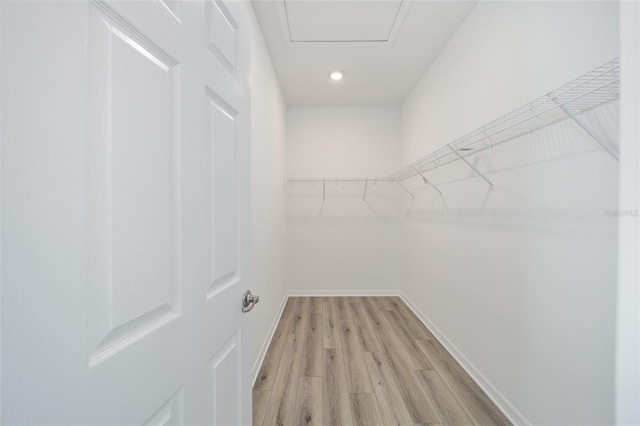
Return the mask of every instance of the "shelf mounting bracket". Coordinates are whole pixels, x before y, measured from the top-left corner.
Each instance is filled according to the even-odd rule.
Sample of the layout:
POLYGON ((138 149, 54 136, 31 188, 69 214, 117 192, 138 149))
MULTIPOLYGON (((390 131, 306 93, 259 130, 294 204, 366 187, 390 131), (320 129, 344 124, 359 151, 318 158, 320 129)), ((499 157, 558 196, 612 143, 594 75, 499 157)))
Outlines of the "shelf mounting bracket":
POLYGON ((413 166, 411 166, 414 171, 422 178, 423 182, 427 185, 431 185, 439 194, 443 199, 444 197, 442 193, 431 181, 427 180, 425 176, 413 166))
POLYGON ((591 137, 604 149, 617 161, 619 161, 619 156, 617 148, 611 144, 602 137, 591 128, 582 118, 578 116, 568 109, 565 105, 561 103, 554 97, 549 96, 550 99, 570 118, 591 137))
POLYGON ((415 199, 415 196, 403 185, 402 184, 399 180, 395 180, 396 183, 406 192, 414 199, 415 199))
POLYGON ((323 178, 323 204, 326 199, 326 180, 327 179, 323 178))
POLYGON ((450 145, 447 145, 455 155, 459 158, 470 168, 482 178, 490 187, 492 190, 494 186, 492 182, 487 178, 475 167, 464 157, 455 149, 450 145))
POLYGON ((366 178, 365 181, 364 191, 363 196, 363 200, 366 201, 366 195, 368 183, 368 178, 366 178))

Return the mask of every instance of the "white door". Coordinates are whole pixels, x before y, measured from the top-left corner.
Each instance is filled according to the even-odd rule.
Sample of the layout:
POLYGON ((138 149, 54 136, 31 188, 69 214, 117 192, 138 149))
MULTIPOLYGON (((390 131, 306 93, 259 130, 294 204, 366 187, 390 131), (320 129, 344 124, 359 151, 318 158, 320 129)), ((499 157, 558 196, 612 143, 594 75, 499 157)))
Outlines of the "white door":
POLYGON ((241 311, 241 295, 248 286, 250 172, 249 37, 246 3, 218 0, 151 0, 143 2, 88 1, 0 2, 1 36, 1 261, 1 424, 251 424, 249 340, 241 311))

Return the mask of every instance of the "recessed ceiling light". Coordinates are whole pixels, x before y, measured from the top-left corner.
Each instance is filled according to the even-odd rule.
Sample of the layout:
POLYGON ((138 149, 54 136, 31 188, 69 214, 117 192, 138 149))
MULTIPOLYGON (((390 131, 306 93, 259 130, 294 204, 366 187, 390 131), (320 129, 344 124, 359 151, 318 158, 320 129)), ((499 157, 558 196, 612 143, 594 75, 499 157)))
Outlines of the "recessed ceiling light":
POLYGON ((335 81, 338 81, 342 79, 343 77, 343 73, 339 71, 334 71, 330 73, 330 78, 335 81))

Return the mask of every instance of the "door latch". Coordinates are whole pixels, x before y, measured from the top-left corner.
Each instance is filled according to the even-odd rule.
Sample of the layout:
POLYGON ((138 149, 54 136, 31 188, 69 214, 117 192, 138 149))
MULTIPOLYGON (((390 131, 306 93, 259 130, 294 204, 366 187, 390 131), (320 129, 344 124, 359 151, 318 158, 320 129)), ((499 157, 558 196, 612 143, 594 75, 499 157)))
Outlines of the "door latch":
POLYGON ((246 313, 252 310, 255 304, 259 303, 259 296, 255 295, 252 295, 250 290, 245 290, 245 291, 242 297, 242 312, 246 313))

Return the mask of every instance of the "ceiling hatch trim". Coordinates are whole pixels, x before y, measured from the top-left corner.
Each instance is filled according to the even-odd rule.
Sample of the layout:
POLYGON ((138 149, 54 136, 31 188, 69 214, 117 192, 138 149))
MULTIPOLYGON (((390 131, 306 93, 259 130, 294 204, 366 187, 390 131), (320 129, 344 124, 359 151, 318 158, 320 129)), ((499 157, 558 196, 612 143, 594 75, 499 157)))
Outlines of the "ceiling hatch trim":
MULTIPOLYGON (((385 17, 390 23, 385 27, 379 26, 375 31, 379 37, 357 37, 330 39, 332 37, 295 37, 296 9, 292 10, 292 6, 299 10, 301 5, 318 4, 336 4, 345 2, 295 0, 281 0, 277 3, 278 17, 283 40, 287 46, 320 47, 385 47, 393 45, 401 28, 412 0, 387 0, 378 4, 387 4, 387 13, 385 17), (295 26, 292 32, 292 21, 295 26), (394 10, 389 10, 390 6, 394 10)), ((346 2, 354 6, 371 2, 359 0, 351 0, 346 2)))

